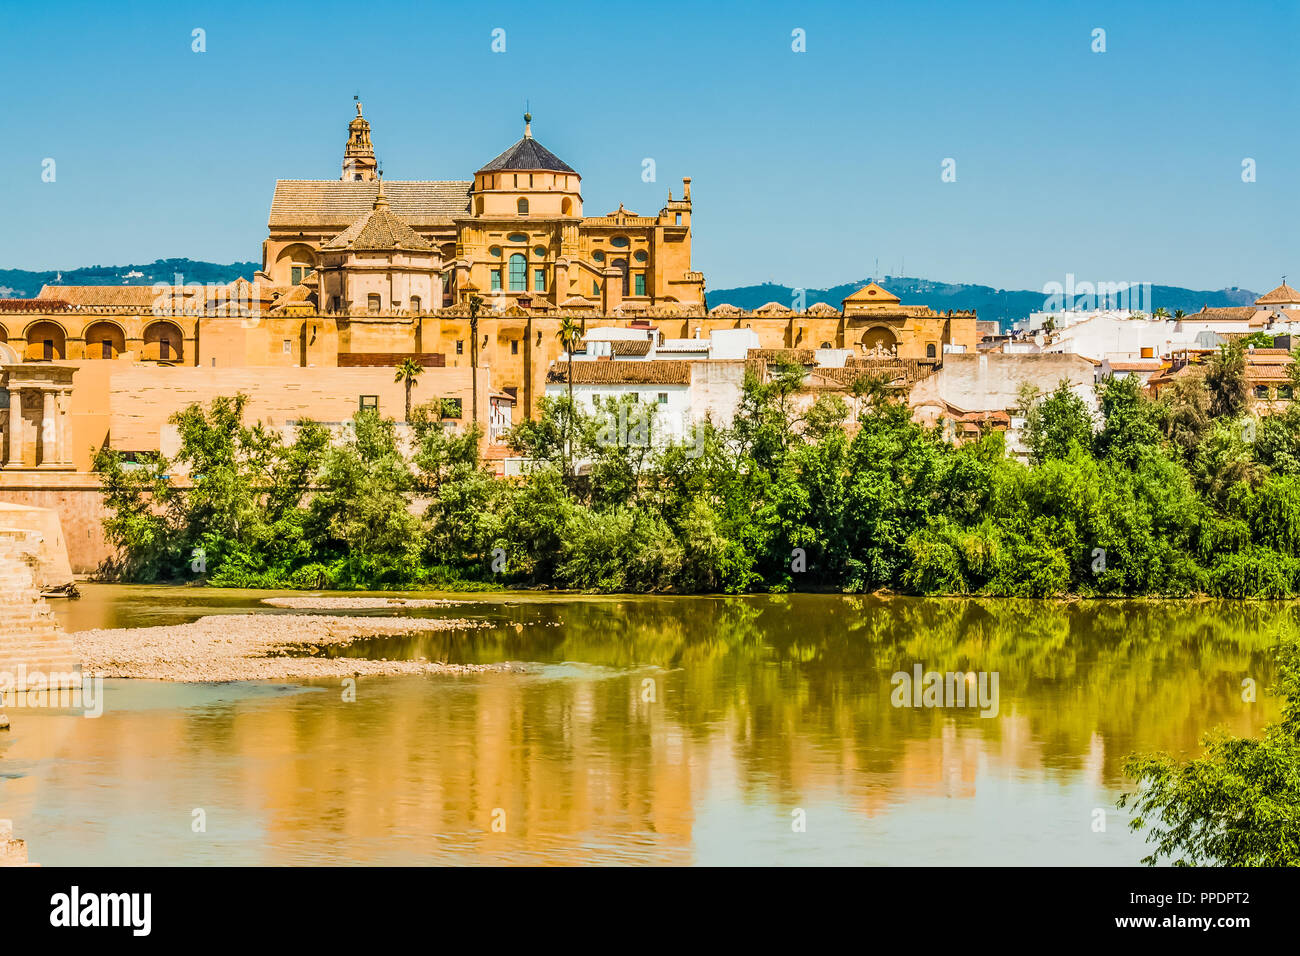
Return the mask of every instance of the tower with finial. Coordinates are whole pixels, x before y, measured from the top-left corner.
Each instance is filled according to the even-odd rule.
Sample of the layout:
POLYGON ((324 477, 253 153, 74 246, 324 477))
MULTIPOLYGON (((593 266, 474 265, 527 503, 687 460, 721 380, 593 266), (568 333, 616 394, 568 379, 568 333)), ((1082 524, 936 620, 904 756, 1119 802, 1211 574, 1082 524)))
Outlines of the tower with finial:
POLYGON ((370 125, 363 115, 362 105, 356 96, 356 115, 349 125, 349 136, 345 150, 341 179, 345 181, 369 182, 377 179, 377 164, 370 136, 370 125))

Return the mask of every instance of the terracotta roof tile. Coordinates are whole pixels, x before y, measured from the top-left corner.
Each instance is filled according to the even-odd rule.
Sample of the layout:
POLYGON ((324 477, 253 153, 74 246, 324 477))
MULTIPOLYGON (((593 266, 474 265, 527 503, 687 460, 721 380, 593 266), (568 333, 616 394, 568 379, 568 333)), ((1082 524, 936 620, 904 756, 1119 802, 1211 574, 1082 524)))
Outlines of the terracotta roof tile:
POLYGON ((1284 283, 1254 301, 1256 305, 1283 304, 1300 303, 1300 292, 1284 283))
MULTIPOLYGON (((573 384, 578 385, 617 384, 670 384, 689 385, 691 380, 691 362, 672 360, 618 361, 588 361, 573 362, 573 384)), ((557 362, 548 370, 547 382, 553 384, 567 384, 568 362, 557 362)))
MULTIPOLYGON (((310 226, 343 229, 371 210, 378 192, 378 182, 353 182, 337 180, 281 180, 276 183, 268 224, 269 228, 310 226)), ((418 229, 445 223, 468 212, 471 181, 393 181, 385 180, 384 189, 393 212, 418 229)))

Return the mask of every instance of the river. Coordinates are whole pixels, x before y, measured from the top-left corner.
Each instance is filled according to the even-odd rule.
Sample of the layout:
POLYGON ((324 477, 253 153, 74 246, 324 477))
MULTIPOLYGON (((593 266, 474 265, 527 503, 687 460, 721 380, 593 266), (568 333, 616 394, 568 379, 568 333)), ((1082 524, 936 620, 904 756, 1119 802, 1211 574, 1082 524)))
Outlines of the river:
MULTIPOLYGON (((487 621, 490 627, 357 643, 346 654, 528 664, 526 672, 380 678, 300 684, 107 681, 102 717, 10 708, 12 731, 0 734, 0 809, 41 864, 653 864, 1136 865, 1147 849, 1114 802, 1128 784, 1119 769, 1127 752, 1159 749, 1194 755, 1201 735, 1216 725, 1251 734, 1277 715, 1276 701, 1265 695, 1278 634, 1295 632, 1298 611, 1289 605, 1204 602, 1050 602, 811 595, 692 597, 493 593, 447 596, 471 602, 451 609, 404 612, 487 621), (893 674, 921 670, 996 675, 996 715, 969 706, 896 707, 893 674), (1257 700, 1242 699, 1245 679, 1261 688, 1257 700)), ((88 584, 80 601, 57 601, 54 610, 66 630, 178 623, 215 613, 283 613, 259 603, 269 593, 88 584)))

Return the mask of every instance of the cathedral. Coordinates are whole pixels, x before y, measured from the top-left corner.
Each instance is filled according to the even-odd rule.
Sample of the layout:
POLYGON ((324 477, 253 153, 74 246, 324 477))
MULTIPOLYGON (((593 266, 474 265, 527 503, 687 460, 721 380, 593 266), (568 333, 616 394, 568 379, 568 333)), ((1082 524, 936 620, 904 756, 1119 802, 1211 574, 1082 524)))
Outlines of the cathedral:
POLYGON ((523 137, 477 170, 471 180, 384 181, 377 163, 369 125, 358 102, 350 127, 338 180, 280 180, 274 190, 259 281, 273 287, 308 285, 309 299, 321 314, 392 313, 424 314, 465 303, 470 294, 483 297, 487 309, 500 312, 515 306, 536 310, 600 314, 647 311, 666 304, 695 310, 704 306, 704 276, 691 268, 691 179, 684 178, 680 199, 671 195, 655 216, 641 216, 621 206, 604 216, 584 216, 581 175, 532 136, 532 116, 525 113, 523 137))

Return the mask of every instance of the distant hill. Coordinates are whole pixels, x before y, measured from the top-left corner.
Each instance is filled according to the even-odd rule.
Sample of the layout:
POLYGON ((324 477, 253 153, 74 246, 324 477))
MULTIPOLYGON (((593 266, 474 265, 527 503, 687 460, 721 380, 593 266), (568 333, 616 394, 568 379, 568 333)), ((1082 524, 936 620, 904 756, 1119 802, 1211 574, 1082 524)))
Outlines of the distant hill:
MULTIPOLYGON (((981 319, 998 320, 1005 329, 1010 323, 1044 307, 1046 296, 1042 291, 996 289, 982 285, 942 283, 919 278, 886 276, 875 281, 901 298, 904 304, 928 305, 937 311, 975 309, 981 319)), ((1248 290, 1235 288, 1212 291, 1198 291, 1177 287, 1153 285, 1151 289, 1152 308, 1164 307, 1171 313, 1178 309, 1188 312, 1199 311, 1204 304, 1213 307, 1251 305, 1259 294, 1248 290)), ((796 287, 770 284, 726 289, 708 289, 707 296, 709 307, 725 303, 749 310, 773 301, 790 306, 796 287)), ((838 309, 843 299, 872 280, 862 279, 825 289, 805 289, 805 307, 823 301, 838 309)))
MULTIPOLYGON (((241 276, 251 278, 261 263, 243 262, 224 265, 181 258, 159 260, 147 265, 95 266, 44 272, 0 269, 0 298, 34 298, 44 284, 87 285, 129 285, 150 286, 157 282, 173 283, 178 273, 185 283, 228 283, 241 276)), ((1046 297, 1041 291, 998 289, 981 285, 944 283, 919 278, 886 276, 876 281, 907 303, 927 305, 938 311, 975 309, 981 319, 997 319, 1005 329, 1013 321, 1043 308, 1046 297)), ((1240 288, 1204 291, 1153 285, 1151 306, 1193 312, 1205 305, 1216 307, 1250 305, 1259 294, 1240 288)), ((796 288, 772 283, 738 288, 708 290, 709 306, 727 303, 750 310, 773 300, 790 306, 796 288)), ((822 301, 838 309, 843 299, 872 280, 862 279, 825 289, 804 289, 806 307, 822 301)))
POLYGON ((261 263, 246 262, 224 265, 182 258, 178 259, 161 259, 147 265, 94 266, 58 271, 0 270, 0 298, 33 298, 45 284, 78 285, 126 285, 147 287, 160 282, 172 284, 178 273, 186 284, 228 283, 242 276, 250 279, 261 263))

